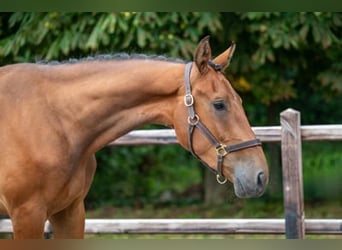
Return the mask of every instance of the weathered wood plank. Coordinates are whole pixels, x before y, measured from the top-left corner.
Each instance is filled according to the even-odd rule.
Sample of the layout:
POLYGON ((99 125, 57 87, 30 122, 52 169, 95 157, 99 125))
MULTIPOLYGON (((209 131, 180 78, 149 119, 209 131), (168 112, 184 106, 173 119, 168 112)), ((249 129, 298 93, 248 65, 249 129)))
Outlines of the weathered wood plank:
POLYGON ((279 142, 281 139, 281 127, 279 126, 269 126, 267 127, 252 127, 252 129, 254 132, 257 138, 261 140, 263 142, 279 142))
POLYGON ((304 211, 302 173, 302 157, 301 140, 300 117, 300 113, 292 109, 288 109, 280 114, 280 121, 282 128, 282 145, 281 143, 282 159, 283 185, 286 228, 286 237, 290 239, 303 239, 305 236, 304 211))
POLYGON ((174 144, 178 143, 175 132, 173 129, 154 129, 152 130, 136 130, 132 131, 112 142, 108 144, 109 146, 124 145, 134 145, 155 144, 174 144))
POLYGON ((308 125, 304 126, 301 126, 301 134, 302 140, 312 141, 313 140, 331 140, 333 141, 342 140, 342 125, 308 125))
MULTIPOLYGON (((137 233, 138 234, 151 233, 170 234, 174 233, 181 234, 187 233, 218 234, 283 234, 285 231, 285 219, 86 219, 85 230, 86 234, 103 234, 101 233, 112 234, 137 233)), ((306 234, 342 234, 342 219, 306 219, 305 222, 306 234)), ((0 222, 0 233, 12 233, 12 225, 10 219, 2 219, 0 222)), ((48 221, 45 226, 45 232, 48 233, 52 231, 48 221)))
MULTIPOLYGON (((108 144, 108 146, 129 145, 134 145, 157 144, 177 144, 178 142, 174 129, 152 129, 150 130, 135 130, 130 132, 116 140, 108 144)), ((265 142, 280 141, 281 137, 280 138, 280 133, 281 129, 280 126, 272 126, 268 127, 254 127, 252 128, 256 134, 257 138, 265 142)))
POLYGON ((86 233, 99 233, 100 231, 103 233, 120 233, 135 233, 139 234, 146 233, 180 233, 185 234, 190 233, 195 234, 199 233, 220 234, 237 234, 242 233, 246 234, 259 233, 270 233, 279 234, 284 233, 284 220, 270 219, 263 221, 262 223, 257 219, 246 220, 234 219, 165 219, 132 219, 128 220, 118 220, 105 222, 101 220, 86 221, 86 233))
MULTIPOLYGON (((136 130, 132 131, 116 140, 108 144, 108 146, 133 145, 137 145, 158 144, 162 145, 169 144, 177 144, 178 142, 174 129, 153 129, 151 130, 136 130)), ((301 126, 301 136, 302 140, 306 140, 310 141, 317 140, 342 140, 342 125, 311 125, 309 126, 301 126)), ((277 142, 281 141, 281 126, 270 126, 266 127, 252 127, 253 130, 257 137, 263 142, 277 142)))

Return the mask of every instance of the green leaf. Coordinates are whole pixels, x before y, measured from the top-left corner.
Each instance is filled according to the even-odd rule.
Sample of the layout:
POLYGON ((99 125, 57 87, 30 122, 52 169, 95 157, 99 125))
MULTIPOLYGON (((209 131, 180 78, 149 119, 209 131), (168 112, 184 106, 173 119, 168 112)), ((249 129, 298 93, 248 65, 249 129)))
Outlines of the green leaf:
POLYGON ((300 38, 305 41, 307 38, 308 33, 309 29, 309 25, 308 24, 304 24, 300 30, 299 33, 300 38))
POLYGON ((142 28, 138 27, 137 28, 137 42, 139 46, 139 47, 144 48, 146 45, 146 37, 145 32, 142 28))

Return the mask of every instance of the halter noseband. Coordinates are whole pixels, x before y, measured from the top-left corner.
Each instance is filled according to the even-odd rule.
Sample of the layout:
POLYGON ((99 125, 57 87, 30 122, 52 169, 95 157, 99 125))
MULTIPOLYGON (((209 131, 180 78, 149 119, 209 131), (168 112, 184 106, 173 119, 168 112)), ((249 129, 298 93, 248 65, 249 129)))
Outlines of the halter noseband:
MULTIPOLYGON (((194 106, 194 98, 192 94, 191 89, 190 75, 192 66, 192 62, 186 64, 184 78, 185 76, 185 89, 186 93, 184 97, 184 103, 187 108, 188 106, 188 122, 189 126, 188 131, 188 143, 190 152, 197 158, 202 161, 203 164, 216 174, 217 181, 219 184, 223 184, 227 182, 227 178, 223 174, 223 161, 225 156, 230 153, 252 147, 261 146, 261 143, 259 139, 254 139, 231 145, 225 145, 219 142, 213 134, 209 130, 200 120, 198 114, 196 114, 194 106), (193 133, 195 128, 198 128, 201 133, 208 139, 211 144, 215 147, 217 155, 217 169, 216 171, 210 167, 204 162, 200 158, 195 152, 193 146, 193 133)), ((221 66, 209 60, 208 65, 210 66, 216 71, 221 71, 221 66)))

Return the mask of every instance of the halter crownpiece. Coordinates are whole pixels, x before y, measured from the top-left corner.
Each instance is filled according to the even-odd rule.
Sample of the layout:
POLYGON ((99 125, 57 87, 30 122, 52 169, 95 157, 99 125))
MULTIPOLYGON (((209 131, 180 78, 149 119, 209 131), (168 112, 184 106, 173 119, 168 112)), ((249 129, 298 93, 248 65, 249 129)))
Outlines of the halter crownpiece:
MULTIPOLYGON (((258 139, 254 139, 231 145, 225 145, 219 142, 213 134, 209 130, 201 121, 199 115, 195 111, 194 104, 195 100, 192 94, 191 87, 190 77, 192 66, 192 62, 186 63, 184 76, 185 80, 185 89, 186 93, 184 97, 184 104, 188 109, 188 144, 190 152, 198 159, 208 168, 216 174, 216 179, 219 184, 224 184, 227 182, 227 178, 223 174, 223 165, 224 157, 230 153, 249 148, 259 146, 261 146, 261 141, 258 139), (196 128, 200 129, 199 130, 208 140, 215 148, 217 155, 217 169, 215 170, 207 165, 204 161, 201 160, 194 150, 193 145, 193 133, 196 128)), ((216 71, 222 71, 222 66, 213 62, 214 61, 209 61, 208 64, 210 66, 216 71)))
POLYGON ((212 67, 215 71, 222 71, 222 66, 220 64, 216 64, 216 63, 210 60, 208 61, 208 65, 212 67))

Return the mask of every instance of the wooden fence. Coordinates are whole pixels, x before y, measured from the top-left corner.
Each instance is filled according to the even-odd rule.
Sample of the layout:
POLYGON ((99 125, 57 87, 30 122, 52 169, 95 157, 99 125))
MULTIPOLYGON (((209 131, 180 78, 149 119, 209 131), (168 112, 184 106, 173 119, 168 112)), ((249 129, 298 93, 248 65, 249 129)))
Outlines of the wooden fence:
MULTIPOLYGON (((86 219, 86 233, 176 233, 180 234, 189 233, 228 234, 236 233, 243 234, 267 233, 276 234, 286 234, 286 238, 295 238, 304 239, 305 233, 314 234, 342 234, 342 219, 305 219, 304 212, 301 144, 302 140, 312 141, 317 140, 342 140, 342 125, 332 125, 300 126, 300 113, 292 109, 288 109, 280 114, 280 122, 281 126, 263 127, 252 127, 258 139, 264 142, 275 142, 280 141, 282 146, 282 159, 283 181, 284 203, 285 219, 86 219)), ((160 130, 141 130, 133 131, 113 142, 108 146, 119 145, 171 144, 178 144, 174 130, 168 129, 160 130)), ((12 227, 9 219, 0 220, 0 233, 8 233, 12 232, 12 227)), ((47 221, 45 231, 50 232, 50 225, 47 221)))
MULTIPOLYGON (((90 234, 285 234, 285 219, 86 219, 85 233, 90 234)), ((307 219, 305 222, 305 229, 307 234, 341 234, 341 230, 342 219, 307 219)), ((0 220, 0 233, 12 233, 12 225, 10 219, 0 220)), ((47 221, 45 228, 46 234, 51 232, 50 225, 47 221)))

